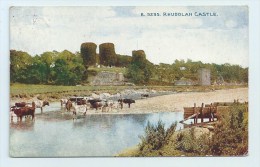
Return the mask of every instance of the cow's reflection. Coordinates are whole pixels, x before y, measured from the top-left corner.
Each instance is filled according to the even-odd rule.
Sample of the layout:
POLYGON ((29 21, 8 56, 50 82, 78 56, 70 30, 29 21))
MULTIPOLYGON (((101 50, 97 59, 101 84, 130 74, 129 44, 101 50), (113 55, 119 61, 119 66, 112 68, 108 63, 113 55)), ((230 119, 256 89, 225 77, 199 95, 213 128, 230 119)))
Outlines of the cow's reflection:
POLYGON ((20 121, 16 121, 18 122, 11 121, 10 126, 12 128, 18 130, 32 131, 34 128, 34 126, 35 122, 33 121, 28 117, 24 119, 26 120, 22 122, 20 121))

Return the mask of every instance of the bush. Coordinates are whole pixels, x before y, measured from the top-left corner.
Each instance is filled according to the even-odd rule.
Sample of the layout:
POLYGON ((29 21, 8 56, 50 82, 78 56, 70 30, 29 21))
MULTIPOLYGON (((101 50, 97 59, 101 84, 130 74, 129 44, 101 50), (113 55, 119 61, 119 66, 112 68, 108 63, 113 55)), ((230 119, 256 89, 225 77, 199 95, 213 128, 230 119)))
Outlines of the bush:
POLYGON ((178 156, 182 155, 193 156, 203 156, 207 155, 222 156, 236 156, 247 155, 248 151, 248 118, 247 105, 236 104, 236 105, 230 107, 221 112, 220 118, 215 127, 212 136, 207 133, 197 136, 195 132, 195 127, 179 132, 175 136, 176 123, 172 124, 171 127, 165 130, 164 125, 161 120, 156 125, 152 125, 149 121, 146 127, 144 136, 141 136, 141 142, 139 145, 139 152, 136 153, 136 156, 178 156))
POLYGON ((221 115, 222 119, 221 120, 216 126, 212 140, 211 149, 213 155, 235 156, 236 155, 246 155, 248 152, 248 115, 247 110, 245 105, 236 105, 226 111, 221 115))
POLYGON ((165 145, 168 141, 170 137, 175 131, 177 123, 172 124, 167 130, 165 130, 164 125, 160 119, 157 124, 158 125, 152 125, 148 120, 148 123, 145 129, 145 134, 144 136, 140 136, 141 140, 141 142, 139 145, 140 154, 143 155, 148 155, 152 153, 154 151, 158 150, 165 145))
POLYGON ((210 149, 209 147, 210 139, 208 134, 204 134, 198 137, 195 136, 195 127, 192 127, 187 133, 183 132, 179 133, 177 136, 175 147, 178 150, 183 152, 192 153, 196 155, 204 155, 208 154, 210 149))

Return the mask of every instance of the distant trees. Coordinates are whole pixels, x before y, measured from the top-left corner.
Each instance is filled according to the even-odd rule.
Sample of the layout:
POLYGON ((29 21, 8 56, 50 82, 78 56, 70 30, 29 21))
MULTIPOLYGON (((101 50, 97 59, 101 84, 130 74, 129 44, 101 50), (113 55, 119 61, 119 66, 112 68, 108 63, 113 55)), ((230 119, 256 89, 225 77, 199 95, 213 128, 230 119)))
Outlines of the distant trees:
POLYGON ((55 61, 53 68, 53 73, 54 83, 60 85, 75 85, 81 83, 81 82, 83 78, 84 71, 84 67, 82 61, 82 59, 74 54, 66 50, 62 52, 61 52, 58 57, 55 61))
POLYGON ((146 58, 145 52, 142 50, 138 50, 136 51, 132 51, 132 61, 129 67, 128 66, 127 77, 129 78, 135 83, 148 83, 152 76, 153 70, 154 67, 152 63, 149 62, 146 58))
POLYGON ((12 50, 10 50, 10 78, 11 82, 23 82, 26 77, 26 75, 27 67, 32 64, 32 58, 28 53, 20 51, 12 50))
POLYGON ((51 52, 44 52, 41 56, 37 55, 32 58, 28 53, 19 51, 11 50, 10 53, 10 77, 11 83, 17 82, 35 84, 46 84, 69 85, 74 85, 80 83, 82 80, 84 69, 83 62, 80 56, 74 54, 66 50, 60 53, 55 51, 51 52))
POLYGON ((97 45, 91 42, 81 43, 80 52, 72 53, 67 50, 60 52, 54 51, 45 52, 40 55, 31 56, 27 53, 22 51, 10 50, 10 79, 12 83, 15 82, 40 84, 50 84, 73 85, 83 82, 86 82, 88 78, 88 68, 97 64, 105 66, 127 67, 127 72, 126 77, 131 81, 137 84, 164 84, 169 85, 182 78, 189 79, 195 81, 198 79, 198 70, 202 68, 210 69, 211 73, 211 82, 213 83, 220 80, 230 83, 248 83, 248 68, 243 68, 238 65, 232 65, 228 63, 219 65, 214 63, 210 64, 199 61, 192 61, 191 59, 185 60, 175 60, 172 64, 160 63, 158 66, 153 64, 146 59, 146 53, 142 50, 136 50, 132 51, 132 56, 116 54, 115 51, 115 47, 113 43, 104 43, 99 46, 99 54, 96 53, 97 45))
POLYGON ((169 64, 159 63, 161 64, 155 66, 156 72, 155 70, 155 75, 157 79, 161 82, 167 82, 171 83, 182 78, 190 79, 194 81, 198 80, 198 70, 202 68, 210 69, 211 75, 211 82, 213 83, 221 79, 226 82, 231 83, 229 82, 247 83, 248 81, 248 68, 242 68, 241 66, 237 65, 231 65, 227 63, 225 64, 220 65, 213 63, 211 64, 207 63, 205 64, 200 61, 193 61, 190 59, 186 60, 188 61, 180 60, 175 60, 173 64, 169 64))

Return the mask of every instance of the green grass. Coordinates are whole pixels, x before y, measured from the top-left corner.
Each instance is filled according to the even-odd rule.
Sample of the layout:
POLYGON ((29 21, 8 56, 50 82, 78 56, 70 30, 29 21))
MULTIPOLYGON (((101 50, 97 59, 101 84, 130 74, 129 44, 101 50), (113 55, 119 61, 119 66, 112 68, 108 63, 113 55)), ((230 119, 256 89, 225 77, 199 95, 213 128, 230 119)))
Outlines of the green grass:
POLYGON ((116 93, 121 91, 125 89, 151 89, 159 91, 168 91, 185 92, 189 92, 194 91, 199 92, 215 90, 222 89, 230 89, 234 88, 245 87, 246 86, 94 86, 90 85, 80 86, 68 86, 46 85, 23 84, 16 83, 10 85, 10 93, 11 97, 17 96, 19 95, 32 96, 38 94, 50 94, 48 95, 55 94, 68 94, 73 95, 71 94, 84 95, 89 94, 93 92, 101 92, 116 93))

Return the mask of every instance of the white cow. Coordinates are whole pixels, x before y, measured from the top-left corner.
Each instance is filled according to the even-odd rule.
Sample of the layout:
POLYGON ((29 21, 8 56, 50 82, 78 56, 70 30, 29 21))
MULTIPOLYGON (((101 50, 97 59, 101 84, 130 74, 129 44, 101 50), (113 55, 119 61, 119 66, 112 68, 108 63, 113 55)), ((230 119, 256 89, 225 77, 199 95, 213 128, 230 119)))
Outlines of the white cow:
POLYGON ((34 101, 36 108, 40 108, 41 110, 41 114, 43 111, 43 107, 47 105, 49 106, 49 102, 45 100, 44 101, 40 100, 36 100, 34 101))
MULTIPOLYGON (((86 115, 87 109, 87 105, 77 105, 76 103, 72 103, 72 106, 70 110, 73 112, 73 116, 76 116, 77 114, 82 113, 84 115, 86 115)), ((72 118, 75 119, 74 117, 72 118)))
POLYGON ((62 104, 66 105, 66 104, 68 100, 69 99, 60 99, 61 107, 64 105, 62 104))

